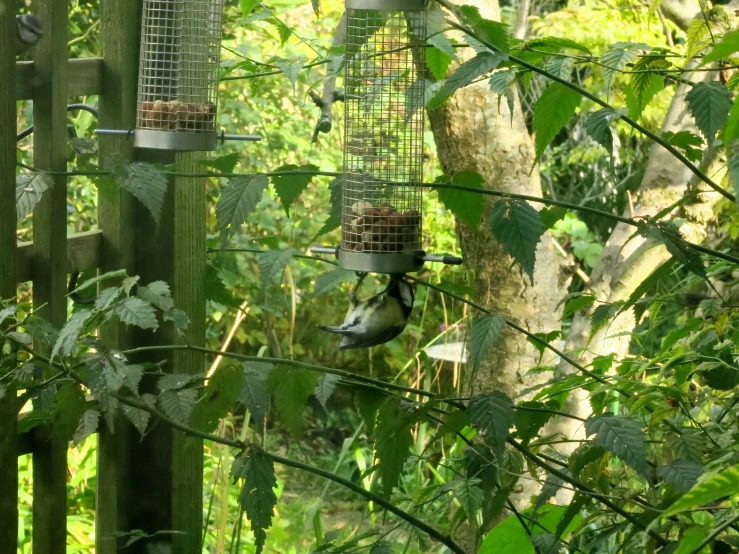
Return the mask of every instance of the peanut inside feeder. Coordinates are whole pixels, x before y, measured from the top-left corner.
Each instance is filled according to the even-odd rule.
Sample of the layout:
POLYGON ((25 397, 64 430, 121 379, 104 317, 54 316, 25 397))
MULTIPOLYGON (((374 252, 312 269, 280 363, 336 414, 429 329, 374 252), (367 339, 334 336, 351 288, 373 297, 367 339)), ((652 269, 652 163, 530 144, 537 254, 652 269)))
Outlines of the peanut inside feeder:
POLYGON ((422 253, 422 223, 423 141, 424 129, 426 13, 423 0, 347 0, 347 24, 345 86, 345 121, 342 241, 339 256, 340 265, 348 269, 391 273, 417 271, 423 264, 416 261, 422 253))

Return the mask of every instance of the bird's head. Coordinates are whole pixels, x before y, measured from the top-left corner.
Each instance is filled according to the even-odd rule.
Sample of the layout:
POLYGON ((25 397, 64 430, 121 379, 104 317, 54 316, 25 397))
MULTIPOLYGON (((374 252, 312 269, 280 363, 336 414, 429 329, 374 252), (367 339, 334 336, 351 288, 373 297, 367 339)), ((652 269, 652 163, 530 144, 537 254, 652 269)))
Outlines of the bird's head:
POLYGON ((18 37, 22 43, 29 45, 35 45, 43 36, 43 30, 40 22, 38 18, 30 14, 25 14, 17 16, 16 20, 18 37))

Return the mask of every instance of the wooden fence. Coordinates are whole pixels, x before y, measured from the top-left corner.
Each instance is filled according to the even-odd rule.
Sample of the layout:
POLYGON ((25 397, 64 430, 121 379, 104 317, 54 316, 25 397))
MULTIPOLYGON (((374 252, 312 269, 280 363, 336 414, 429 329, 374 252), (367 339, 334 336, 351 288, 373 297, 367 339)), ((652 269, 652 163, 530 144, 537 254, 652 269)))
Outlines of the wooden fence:
MULTIPOLYGON (((162 327, 157 333, 131 332, 116 324, 104 328, 101 335, 111 349, 183 341, 200 346, 204 341, 205 300, 204 291, 206 220, 205 182, 198 178, 172 178, 159 227, 129 193, 118 189, 98 196, 99 214, 97 230, 67 237, 67 187, 75 187, 74 179, 65 175, 67 163, 67 104, 79 97, 98 96, 102 128, 132 129, 134 123, 141 0, 100 0, 102 57, 68 60, 68 0, 33 0, 31 9, 44 24, 45 36, 34 51, 34 62, 15 62, 15 0, 0 0, 0 298, 14 298, 18 283, 32 281, 34 306, 42 306, 41 315, 59 327, 67 320, 66 282, 70 271, 126 269, 130 275, 140 275, 143 282, 162 279, 171 285, 176 307, 188 312, 192 323, 185 337, 177 337, 171 325, 162 327), (16 243, 15 177, 16 173, 16 113, 18 100, 32 100, 35 129, 33 137, 34 166, 54 174, 55 184, 33 211, 33 243, 16 243)), ((202 503, 202 442, 159 425, 143 441, 125 420, 119 420, 114 434, 99 432, 97 479, 96 548, 98 554, 116 553, 123 543, 115 534, 136 529, 151 533, 160 530, 181 531, 170 538, 174 554, 201 553, 202 503)), ((66 553, 67 477, 67 443, 56 438, 52 427, 38 427, 26 434, 16 432, 17 402, 7 397, 0 400, 0 554, 17 553, 18 494, 17 455, 33 455, 33 554, 66 553)), ((130 159, 172 163, 194 170, 199 154, 174 154, 134 151, 130 138, 109 136, 99 139, 100 157, 116 153, 130 159)), ((202 373, 203 357, 184 351, 166 357, 168 369, 183 373, 202 373)), ((124 550, 131 554, 147 551, 144 540, 124 550)))

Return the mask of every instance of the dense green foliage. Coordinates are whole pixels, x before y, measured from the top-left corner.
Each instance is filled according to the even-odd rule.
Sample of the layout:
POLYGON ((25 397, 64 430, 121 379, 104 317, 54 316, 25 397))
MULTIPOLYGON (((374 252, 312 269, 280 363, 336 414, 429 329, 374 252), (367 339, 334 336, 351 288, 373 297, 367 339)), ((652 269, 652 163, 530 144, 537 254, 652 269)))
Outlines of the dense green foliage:
MULTIPOLYGON (((155 419, 207 438, 204 551, 311 552, 461 551, 479 538, 482 554, 532 552, 719 552, 739 546, 737 427, 739 314, 732 288, 736 281, 739 219, 731 190, 739 194, 739 118, 733 78, 694 84, 685 100, 700 133, 658 133, 660 119, 687 65, 739 60, 739 34, 731 33, 722 7, 706 8, 684 35, 671 28, 666 40, 653 1, 651 7, 623 0, 617 10, 592 1, 562 3, 536 14, 528 40, 514 40, 505 25, 485 19, 471 6, 433 16, 429 52, 428 109, 441 106, 455 91, 483 78, 504 103, 521 96, 547 193, 537 202, 501 193, 474 172, 439 177, 430 136, 425 221, 430 251, 455 251, 454 217, 473 227, 487 226, 514 263, 512 278, 533 280, 536 247, 547 229, 589 271, 616 220, 631 225, 634 233, 665 245, 671 257, 624 300, 605 304, 575 282, 563 305, 562 325, 545 336, 527 334, 542 356, 530 373, 549 377, 516 399, 494 390, 467 399, 462 383, 487 357, 505 327, 528 331, 479 305, 463 269, 429 270, 415 278, 417 315, 402 338, 368 352, 337 353, 332 338, 314 333, 315 324, 334 321, 352 274, 304 255, 313 241, 337 242, 336 173, 341 166, 339 132, 310 141, 317 114, 306 91, 321 88, 324 65, 341 66, 344 53, 328 46, 340 3, 283 0, 270 6, 243 0, 227 5, 221 122, 229 131, 259 131, 266 140, 242 149, 232 146, 203 164, 209 191, 208 360, 227 350, 207 378, 162 373, 160 366, 135 364, 136 352, 112 352, 97 339, 97 330, 109 320, 152 331, 164 324, 186 329, 189 317, 175 308, 168 284, 114 274, 91 278, 79 290, 102 286, 93 307, 74 307, 65 327, 56 330, 35 316, 24 294, 0 306, 3 343, 0 392, 34 400, 35 410, 21 418, 21 431, 49 422, 78 448, 70 452, 72 507, 70 538, 72 551, 91 549, 95 432, 120 413, 144 436, 155 419), (656 141, 698 172, 702 186, 723 195, 707 246, 694 245, 681 234, 678 209, 695 195, 650 219, 619 216, 639 182, 650 144, 656 141), (604 353, 585 366, 559 348, 575 315, 592 308, 591 332, 606 329, 618 314, 633 308, 637 319, 627 357, 604 353), (570 418, 566 400, 573 390, 586 391, 592 415, 580 420, 586 437, 576 440, 551 430, 558 420, 570 418), (425 352, 432 344, 466 340, 468 363, 446 363, 425 352), (728 159, 718 173, 707 175, 694 166, 713 145, 728 159), (542 485, 534 498, 520 498, 521 484, 532 479, 542 485), (463 64, 453 60, 461 47, 475 50, 463 64), (686 302, 685 292, 706 291, 710 297, 686 302), (141 392, 143 377, 157 382, 154 391, 141 392), (37 354, 38 344, 48 344, 50 358, 37 354), (555 367, 560 359, 573 371, 563 374, 555 367), (42 368, 49 377, 41 384, 35 379, 42 368), (234 324, 234 340, 223 342, 234 324)), ((132 192, 158 222, 171 168, 97 158, 91 140, 71 143, 70 167, 90 174, 75 177, 70 202, 74 230, 90 230, 89 199, 94 187, 119 186, 132 192)), ((48 175, 23 169, 18 178, 19 238, 33 237, 26 217, 49 186, 48 175)), ((96 52, 95 32, 81 37, 95 6, 77 6, 81 52, 96 52)), ((80 137, 96 124, 84 113, 74 118, 80 137)), ((26 553, 28 512, 24 510, 21 543, 26 553)), ((514 24, 515 10, 503 9, 503 23, 514 24)), ((29 165, 29 152, 21 147, 18 158, 29 165)), ((161 540, 132 533, 131 540, 161 540)), ((25 460, 21 481, 31 480, 25 460)))

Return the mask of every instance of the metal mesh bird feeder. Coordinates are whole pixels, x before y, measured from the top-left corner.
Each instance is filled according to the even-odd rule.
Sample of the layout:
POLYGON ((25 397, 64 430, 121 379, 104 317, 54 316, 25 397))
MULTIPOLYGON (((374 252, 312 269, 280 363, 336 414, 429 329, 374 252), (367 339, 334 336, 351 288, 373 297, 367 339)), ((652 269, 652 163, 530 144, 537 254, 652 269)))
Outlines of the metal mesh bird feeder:
POLYGON ((347 0, 347 26, 345 76, 345 123, 342 240, 338 255, 341 266, 348 269, 386 273, 402 273, 419 270, 423 266, 422 237, 422 180, 424 123, 426 15, 425 0, 347 0))
POLYGON ((144 0, 143 7, 135 141, 136 147, 185 151, 214 150, 218 139, 215 128, 224 0, 144 0))

